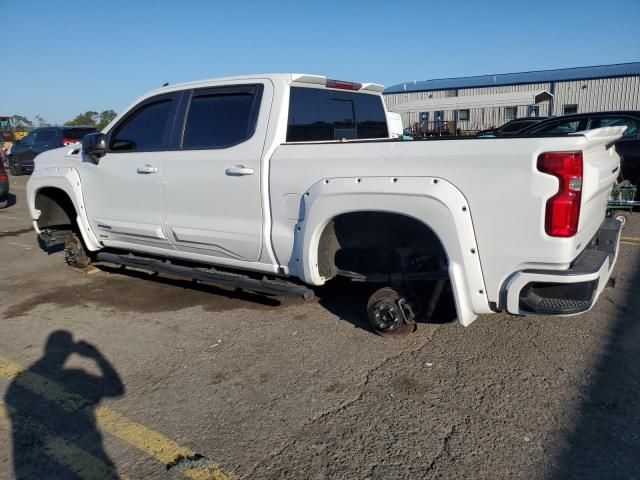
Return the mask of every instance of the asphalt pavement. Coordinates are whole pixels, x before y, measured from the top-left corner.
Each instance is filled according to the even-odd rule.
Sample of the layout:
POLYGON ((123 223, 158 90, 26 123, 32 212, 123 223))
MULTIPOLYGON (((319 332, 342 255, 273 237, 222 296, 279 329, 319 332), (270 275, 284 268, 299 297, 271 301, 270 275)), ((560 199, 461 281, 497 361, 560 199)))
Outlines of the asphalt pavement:
POLYGON ((125 269, 104 267, 89 276, 67 268, 61 253, 47 255, 39 247, 26 212, 25 177, 11 178, 15 204, 0 212, 0 478, 114 478, 386 479, 460 478, 481 479, 579 479, 640 478, 640 213, 630 216, 618 259, 615 288, 606 289, 592 312, 572 317, 517 317, 501 314, 481 316, 467 329, 455 323, 420 324, 416 333, 401 341, 384 339, 369 332, 364 319, 364 292, 342 285, 318 289, 318 299, 308 302, 234 292, 125 269))

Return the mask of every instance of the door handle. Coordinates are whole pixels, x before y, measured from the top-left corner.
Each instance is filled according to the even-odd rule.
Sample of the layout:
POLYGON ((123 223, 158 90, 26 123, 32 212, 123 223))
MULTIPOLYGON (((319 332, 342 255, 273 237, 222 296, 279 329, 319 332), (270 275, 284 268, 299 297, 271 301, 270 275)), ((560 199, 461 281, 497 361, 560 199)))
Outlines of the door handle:
POLYGON ((254 169, 245 167, 241 165, 236 165, 235 167, 231 167, 226 169, 225 171, 226 175, 231 176, 238 176, 251 175, 254 173, 254 169))
POLYGON ((145 165, 145 166, 137 168, 137 173, 144 174, 149 174, 156 173, 158 172, 158 168, 150 165, 145 165))

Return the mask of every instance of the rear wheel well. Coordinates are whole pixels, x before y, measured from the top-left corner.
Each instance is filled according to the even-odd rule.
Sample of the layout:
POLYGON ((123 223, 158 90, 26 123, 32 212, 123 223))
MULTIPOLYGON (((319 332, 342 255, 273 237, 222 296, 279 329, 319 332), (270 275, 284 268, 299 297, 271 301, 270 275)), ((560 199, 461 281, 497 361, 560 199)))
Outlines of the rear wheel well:
POLYGON ((40 215, 37 221, 38 228, 42 231, 48 229, 77 231, 76 219, 77 215, 74 205, 67 193, 60 189, 51 187, 47 187, 38 191, 35 196, 35 208, 40 211, 40 215))
POLYGON ((320 237, 318 249, 318 273, 327 280, 342 275, 347 277, 385 275, 401 273, 411 273, 441 270, 447 259, 445 249, 434 231, 424 223, 414 218, 402 214, 383 212, 364 211, 341 214, 335 217, 326 225, 320 237))

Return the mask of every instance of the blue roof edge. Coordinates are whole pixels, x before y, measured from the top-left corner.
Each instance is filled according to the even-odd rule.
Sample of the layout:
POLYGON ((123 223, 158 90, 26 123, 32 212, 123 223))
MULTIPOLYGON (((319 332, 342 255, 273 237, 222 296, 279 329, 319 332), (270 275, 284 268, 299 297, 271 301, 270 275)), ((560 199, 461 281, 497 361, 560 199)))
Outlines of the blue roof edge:
POLYGON ((396 84, 385 89, 384 93, 396 93, 467 88, 514 85, 532 83, 542 83, 558 81, 568 81, 585 80, 599 78, 611 78, 631 76, 640 76, 640 62, 629 62, 616 64, 578 67, 524 72, 474 76, 446 78, 396 84))

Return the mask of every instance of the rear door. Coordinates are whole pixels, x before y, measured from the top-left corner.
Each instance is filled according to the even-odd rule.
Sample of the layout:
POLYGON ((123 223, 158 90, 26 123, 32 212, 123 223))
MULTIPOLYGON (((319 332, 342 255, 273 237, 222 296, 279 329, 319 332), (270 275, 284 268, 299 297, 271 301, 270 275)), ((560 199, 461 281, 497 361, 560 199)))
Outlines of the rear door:
POLYGON ((162 176, 164 160, 169 145, 180 93, 158 95, 145 100, 135 107, 107 133, 108 150, 97 165, 85 160, 83 175, 83 193, 89 219, 92 227, 104 244, 119 247, 142 245, 164 248, 172 248, 163 231, 164 210, 162 194, 162 176))
POLYGON ((274 87, 270 82, 251 81, 247 83, 196 89, 188 93, 179 128, 178 148, 168 152, 164 167, 164 200, 166 207, 165 229, 171 241, 179 251, 197 253, 245 261, 257 261, 261 255, 262 236, 261 163, 274 87))

